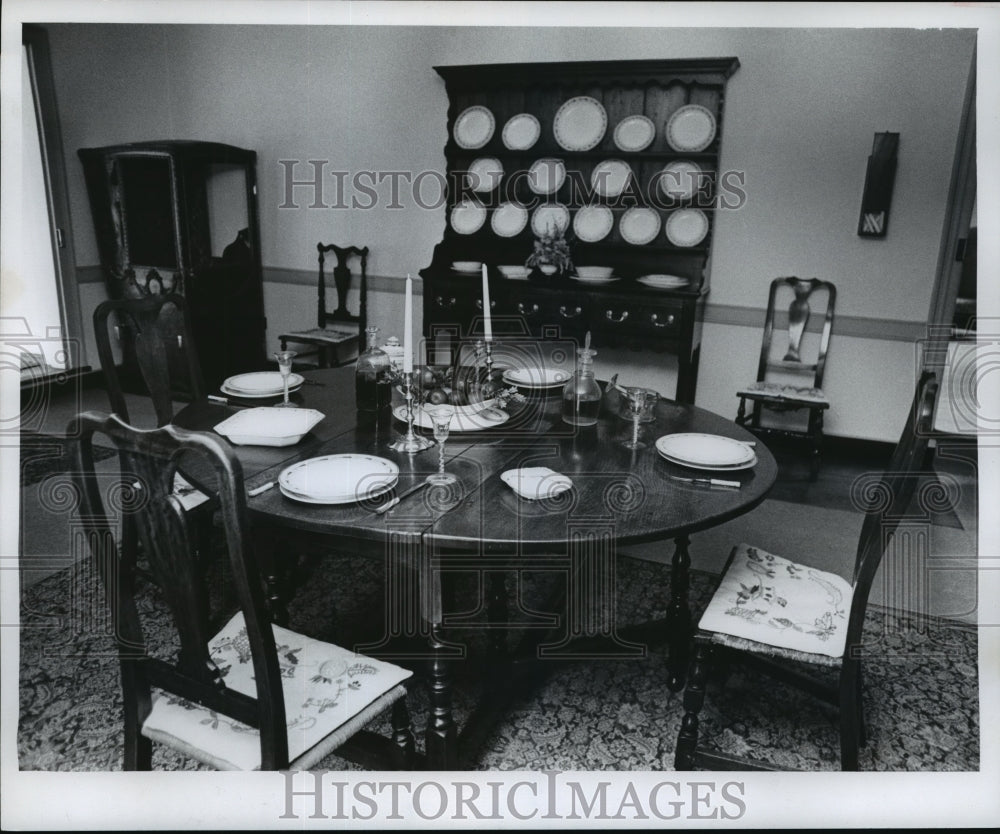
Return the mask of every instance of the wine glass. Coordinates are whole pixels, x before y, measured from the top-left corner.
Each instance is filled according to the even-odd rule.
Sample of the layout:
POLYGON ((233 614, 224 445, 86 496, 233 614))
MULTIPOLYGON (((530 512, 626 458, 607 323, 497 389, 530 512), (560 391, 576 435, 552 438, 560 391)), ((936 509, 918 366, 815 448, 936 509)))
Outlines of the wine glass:
POLYGON ((289 379, 292 369, 292 360, 297 354, 293 351, 280 351, 273 354, 274 359, 278 362, 279 369, 283 382, 283 402, 277 403, 275 407, 279 407, 294 408, 299 406, 289 401, 289 379))
POLYGON ((431 419, 433 427, 433 435, 438 444, 439 454, 438 472, 428 476, 427 482, 432 485, 439 485, 452 484, 458 480, 456 476, 444 471, 444 456, 445 442, 449 435, 451 422, 455 412, 455 407, 448 404, 437 404, 424 407, 424 412, 431 419))
POLYGON ((646 444, 639 440, 640 422, 646 403, 648 393, 646 388, 630 387, 624 389, 627 399, 629 411, 632 418, 632 429, 631 438, 623 442, 624 447, 634 450, 644 448, 646 444))

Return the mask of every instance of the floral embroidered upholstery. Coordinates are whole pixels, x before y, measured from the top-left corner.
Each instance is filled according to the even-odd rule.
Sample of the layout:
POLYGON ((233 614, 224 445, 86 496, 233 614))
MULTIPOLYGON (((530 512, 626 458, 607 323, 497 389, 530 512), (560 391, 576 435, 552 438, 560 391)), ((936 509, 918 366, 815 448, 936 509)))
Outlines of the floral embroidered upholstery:
MULTIPOLYGON (((333 743, 323 745, 324 753, 335 748, 394 700, 406 694, 400 683, 411 676, 412 672, 276 626, 272 626, 281 670, 288 732, 289 759, 293 763, 333 733, 333 743), (350 732, 336 732, 349 724, 350 732)), ((251 770, 260 767, 260 738, 257 730, 185 699, 153 689, 153 708, 142 728, 143 735, 172 746, 220 769, 251 770)), ((210 652, 228 687, 252 697, 257 695, 243 614, 239 613, 210 641, 210 652)))
POLYGON ((811 403, 829 403, 822 389, 813 387, 802 387, 790 385, 784 385, 772 382, 763 382, 757 381, 737 391, 737 396, 755 396, 770 397, 789 400, 798 400, 811 403))
POLYGON ((701 630, 736 636, 777 647, 838 658, 843 655, 846 641, 847 621, 853 594, 853 587, 838 575, 802 565, 742 543, 737 547, 733 558, 699 623, 701 630))

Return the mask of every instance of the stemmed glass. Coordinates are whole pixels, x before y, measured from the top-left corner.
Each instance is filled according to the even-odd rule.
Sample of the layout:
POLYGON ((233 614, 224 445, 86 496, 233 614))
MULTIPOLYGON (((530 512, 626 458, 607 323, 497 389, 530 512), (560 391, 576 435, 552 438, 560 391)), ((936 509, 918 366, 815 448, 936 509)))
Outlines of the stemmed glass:
POLYGON ((623 442, 624 447, 634 450, 644 448, 646 444, 639 440, 640 424, 641 417, 647 401, 647 388, 630 387, 623 390, 627 398, 629 410, 632 418, 632 431, 631 438, 623 442))
POLYGON ((444 456, 445 442, 449 435, 451 422, 455 412, 455 407, 448 404, 438 404, 424 407, 424 412, 431 419, 433 426, 433 435, 438 444, 439 454, 438 472, 428 476, 427 482, 432 485, 442 485, 455 483, 458 479, 454 474, 444 472, 444 456))
POLYGON ((277 403, 275 407, 297 408, 297 404, 289 401, 289 379, 292 369, 292 360, 297 354, 293 351, 280 351, 273 354, 274 359, 278 362, 279 370, 283 380, 283 402, 277 403))

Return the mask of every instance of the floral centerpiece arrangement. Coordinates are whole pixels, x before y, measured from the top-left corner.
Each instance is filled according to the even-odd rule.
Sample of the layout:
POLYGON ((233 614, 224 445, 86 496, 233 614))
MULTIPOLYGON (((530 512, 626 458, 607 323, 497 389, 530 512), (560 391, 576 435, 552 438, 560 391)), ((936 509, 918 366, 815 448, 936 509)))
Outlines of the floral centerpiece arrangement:
POLYGON ((535 241, 533 251, 524 264, 528 268, 538 268, 549 274, 569 274, 573 269, 573 264, 570 249, 563 232, 557 228, 550 226, 547 231, 538 236, 535 241))

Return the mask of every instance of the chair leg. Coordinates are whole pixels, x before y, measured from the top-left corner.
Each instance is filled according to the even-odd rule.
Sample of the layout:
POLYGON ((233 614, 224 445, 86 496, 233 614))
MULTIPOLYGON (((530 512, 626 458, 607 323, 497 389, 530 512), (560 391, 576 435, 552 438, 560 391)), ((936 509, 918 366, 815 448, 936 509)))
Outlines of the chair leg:
POLYGON ((691 770, 694 762, 694 754, 697 747, 699 727, 699 714, 704 702, 706 684, 711 660, 711 645, 706 639, 695 637, 694 654, 689 673, 688 681, 683 696, 684 715, 678 737, 675 754, 674 770, 683 771, 691 770))
POLYGON ((858 661, 844 658, 840 676, 840 721, 841 767, 844 771, 858 771, 859 744, 861 736, 860 717, 860 665, 858 661))
POLYGON ((744 426, 746 422, 746 397, 740 397, 738 411, 735 421, 737 425, 744 426))
POLYGON ((859 745, 864 748, 868 742, 868 735, 867 726, 865 718, 863 698, 863 668, 859 661, 856 679, 856 701, 859 731, 859 745))
POLYGON ((396 758, 396 763, 400 770, 412 770, 415 757, 415 742, 411 719, 405 698, 401 698, 394 703, 392 707, 391 717, 393 740, 399 749, 396 758))
POLYGON ((823 410, 811 410, 809 421, 810 422, 809 431, 813 443, 811 452, 810 469, 810 480, 813 481, 817 480, 820 468, 822 457, 823 435, 823 423, 824 421, 823 410))

